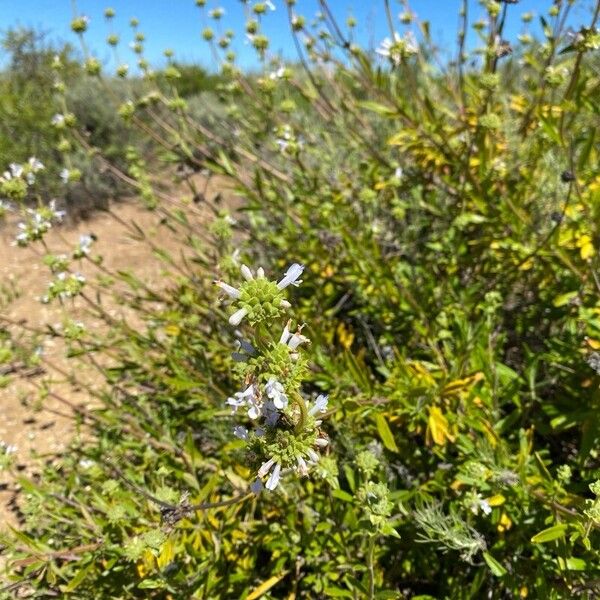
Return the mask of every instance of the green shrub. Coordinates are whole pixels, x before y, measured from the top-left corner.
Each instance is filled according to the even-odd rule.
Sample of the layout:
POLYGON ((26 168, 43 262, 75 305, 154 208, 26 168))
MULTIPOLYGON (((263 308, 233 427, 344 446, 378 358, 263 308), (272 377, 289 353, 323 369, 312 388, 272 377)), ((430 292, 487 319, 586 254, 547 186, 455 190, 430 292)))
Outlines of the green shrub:
MULTIPOLYGON (((64 332, 74 361, 93 362, 105 385, 88 389, 97 408, 77 411, 86 432, 34 482, 22 478, 24 526, 6 541, 13 589, 29 588, 35 597, 72 593, 79 598, 370 598, 593 597, 598 593, 599 463, 598 383, 600 338, 598 261, 600 189, 596 124, 598 8, 589 27, 570 37, 563 26, 573 3, 554 3, 539 41, 511 47, 501 39, 509 2, 487 2, 488 24, 474 23, 483 47, 439 67, 426 24, 409 26, 419 40, 406 33, 380 45, 375 55, 357 47, 326 10, 313 31, 290 9, 290 23, 303 52, 299 66, 264 65, 264 73, 245 77, 227 57, 223 63, 223 118, 201 117, 185 101, 171 80, 120 103, 120 117, 149 144, 143 156, 129 148, 125 176, 167 227, 179 233, 184 259, 170 254, 149 240, 165 267, 165 286, 154 290, 127 273, 114 273, 105 284, 135 315, 135 324, 112 319, 83 287, 74 290, 109 327, 110 333, 64 332), (233 218, 196 182, 198 169, 214 175, 240 198, 233 218), (149 175, 159 162, 179 165, 184 191, 176 199, 149 175), (288 296, 292 306, 290 331, 307 322, 296 361, 282 332, 288 296), (293 262, 305 265, 302 286, 281 292, 274 278, 293 262), (304 415, 322 393, 330 396, 322 425, 304 415), (278 486, 279 467, 305 472, 299 456, 313 460, 308 479, 287 472, 278 486), (217 301, 214 277, 235 302, 228 312, 217 301), (240 263, 263 266, 268 278, 252 277, 240 263), (253 410, 278 419, 257 428, 253 410), (318 439, 329 440, 320 457, 309 453, 318 439), (270 490, 247 489, 259 476, 270 490), (205 205, 215 216, 199 225, 205 205), (232 417, 229 405, 246 410, 232 417)), ((251 21, 252 39, 259 58, 267 56, 259 23, 251 21)), ((219 41, 204 35, 219 56, 219 41)), ((156 80, 146 72, 145 83, 150 89, 156 80)))

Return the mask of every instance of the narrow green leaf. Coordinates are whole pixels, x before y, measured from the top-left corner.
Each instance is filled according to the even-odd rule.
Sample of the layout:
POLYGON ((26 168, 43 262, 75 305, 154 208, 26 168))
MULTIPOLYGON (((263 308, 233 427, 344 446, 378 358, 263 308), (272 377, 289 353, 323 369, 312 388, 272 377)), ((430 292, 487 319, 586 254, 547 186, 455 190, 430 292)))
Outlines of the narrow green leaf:
POLYGON ((544 530, 535 535, 531 539, 531 543, 544 543, 558 539, 564 537, 567 529, 567 525, 563 523, 564 524, 559 524, 544 530))
POLYGON ((503 577, 507 572, 505 568, 488 552, 484 552, 483 555, 485 561, 494 576, 499 577, 503 577))
POLYGON ((332 496, 337 498, 346 502, 352 502, 353 500, 353 496, 348 493, 344 491, 339 489, 336 489, 332 491, 332 496))
POLYGON ((389 450, 395 452, 399 452, 399 449, 395 442, 394 437, 385 418, 382 414, 376 414, 376 424, 378 432, 385 447, 389 450))

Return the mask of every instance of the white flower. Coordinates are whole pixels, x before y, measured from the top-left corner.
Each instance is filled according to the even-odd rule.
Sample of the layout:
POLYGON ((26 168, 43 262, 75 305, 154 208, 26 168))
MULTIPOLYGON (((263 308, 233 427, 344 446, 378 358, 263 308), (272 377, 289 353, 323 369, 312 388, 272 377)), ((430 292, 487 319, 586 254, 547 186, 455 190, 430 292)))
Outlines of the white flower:
POLYGON ((328 395, 318 395, 313 405, 309 408, 308 413, 309 415, 314 417, 318 412, 324 413, 327 409, 328 401, 328 395))
POLYGON ((66 211, 62 210, 57 210, 56 205, 56 199, 52 199, 49 204, 49 208, 52 213, 52 217, 58 221, 62 221, 65 216, 66 216, 66 211))
POLYGON ((311 461, 316 464, 319 460, 319 455, 311 448, 306 449, 306 453, 311 461))
POLYGON ((384 38, 380 45, 376 50, 376 53, 380 55, 385 57, 390 58, 394 44, 399 43, 402 39, 400 35, 396 32, 393 33, 394 41, 393 41, 388 37, 384 38))
POLYGON ((34 172, 45 169, 43 164, 40 160, 33 156, 28 159, 28 162, 30 169, 34 172))
POLYGON ((16 453, 17 449, 16 445, 11 445, 7 444, 3 441, 0 441, 0 450, 2 450, 6 456, 7 455, 8 455, 16 453))
POLYGON ((248 310, 245 308, 241 308, 231 315, 229 319, 229 323, 234 326, 240 325, 239 324, 247 314, 248 310))
POLYGON ((226 293, 226 294, 235 299, 239 299, 240 295, 240 291, 232 286, 224 282, 216 280, 218 281, 213 282, 226 293))
POLYGON ((277 287, 281 290, 284 289, 290 285, 298 286, 302 282, 299 278, 304 270, 304 266, 297 263, 293 263, 288 269, 281 280, 277 283, 277 287))
POLYGON ((23 173, 23 169, 22 165, 15 163, 10 163, 9 167, 12 177, 19 178, 23 173))
MULTIPOLYGON (((298 279, 302 272, 304 267, 298 264, 293 264, 286 272, 283 277, 277 284, 278 289, 282 290, 291 285, 298 285, 302 282, 298 279)), ((233 299, 239 299, 241 296, 241 290, 219 280, 213 282, 233 299)), ((229 317, 229 323, 234 326, 238 326, 248 313, 248 308, 240 308, 229 317)), ((255 279, 255 275, 247 265, 242 264, 239 270, 246 281, 251 281, 255 279)), ((256 272, 256 278, 261 279, 265 277, 264 269, 260 266, 256 272)), ((281 299, 280 306, 287 309, 291 306, 289 302, 281 299)))
POLYGON ((410 30, 403 39, 397 32, 393 32, 393 40, 387 37, 381 42, 380 47, 376 49, 376 53, 391 60, 395 65, 399 65, 405 57, 418 53, 418 45, 413 33, 410 30))
POLYGON ((279 343, 282 344, 287 345, 291 352, 292 352, 291 357, 295 360, 299 355, 295 352, 299 345, 306 343, 310 343, 310 341, 307 337, 300 334, 300 328, 296 333, 292 334, 289 329, 290 321, 288 321, 280 337, 279 343))
POLYGON ((275 489, 278 485, 280 480, 281 465, 279 463, 275 463, 273 470, 270 475, 265 485, 266 488, 271 491, 275 489))
POLYGON ((63 125, 65 121, 65 116, 61 114, 55 114, 52 118, 51 120, 51 124, 56 126, 63 125))
POLYGON ((470 507, 473 514, 478 515, 480 510, 486 515, 488 515, 492 512, 492 508, 487 500, 482 498, 481 494, 477 493, 473 495, 473 501, 470 507))
POLYGON ((273 80, 277 79, 281 79, 284 77, 285 73, 285 67, 281 66, 275 71, 270 73, 269 77, 273 80))
POLYGON ((258 477, 261 478, 265 476, 270 470, 271 468, 275 463, 275 459, 272 458, 262 464, 257 473, 258 477))
POLYGON ((68 168, 63 168, 60 172, 60 176, 62 180, 65 184, 69 182, 70 176, 70 172, 68 168))
POLYGON ((282 410, 286 408, 288 404, 288 399, 282 384, 274 378, 270 378, 264 387, 268 397, 272 400, 274 405, 277 409, 282 410))
POLYGON ((85 234, 80 236, 79 243, 79 250, 81 253, 86 255, 89 254, 91 247, 94 241, 94 239, 91 235, 85 234))
POLYGON ((297 457, 298 469, 299 473, 303 476, 307 476, 308 474, 308 467, 306 461, 300 456, 297 457))
POLYGON ((230 397, 226 400, 226 404, 232 406, 232 412, 236 413, 239 407, 248 406, 248 415, 252 420, 257 419, 260 415, 260 409, 256 392, 256 387, 252 384, 246 388, 243 392, 237 392, 234 397, 230 397))
POLYGON ((402 167, 397 167, 394 172, 394 177, 399 180, 402 179, 403 175, 403 171, 402 167))

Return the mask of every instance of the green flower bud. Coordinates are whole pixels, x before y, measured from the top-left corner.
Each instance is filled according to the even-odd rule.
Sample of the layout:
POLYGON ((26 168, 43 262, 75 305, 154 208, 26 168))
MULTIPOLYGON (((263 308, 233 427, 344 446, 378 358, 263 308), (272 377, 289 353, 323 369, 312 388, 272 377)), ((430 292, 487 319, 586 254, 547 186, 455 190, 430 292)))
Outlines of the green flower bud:
POLYGON ((72 31, 78 34, 84 33, 87 29, 89 22, 89 18, 86 16, 75 17, 71 22, 71 27, 72 31))
POLYGON ((88 75, 92 76, 96 76, 100 74, 101 70, 101 64, 97 59, 92 57, 87 59, 85 63, 85 68, 88 75))

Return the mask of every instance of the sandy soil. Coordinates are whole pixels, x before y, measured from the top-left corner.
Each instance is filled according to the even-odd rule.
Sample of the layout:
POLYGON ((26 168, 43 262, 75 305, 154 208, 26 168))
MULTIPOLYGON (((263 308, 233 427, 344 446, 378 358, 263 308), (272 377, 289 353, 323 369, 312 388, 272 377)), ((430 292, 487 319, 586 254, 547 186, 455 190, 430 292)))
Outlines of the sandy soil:
MULTIPOLYGON (((36 455, 52 456, 63 449, 73 430, 71 420, 48 411, 70 412, 59 401, 52 399, 45 401, 43 410, 34 410, 26 404, 35 398, 33 387, 44 377, 53 375, 51 367, 43 365, 45 373, 17 372, 6 387, 0 389, 0 441, 16 448, 15 456, 19 468, 26 472, 30 471, 36 455)), ((105 266, 111 270, 130 270, 152 287, 161 288, 163 263, 156 258, 148 245, 133 239, 126 226, 118 222, 109 213, 96 213, 91 219, 74 225, 64 225, 51 230, 47 237, 48 246, 55 253, 71 253, 78 243, 81 235, 93 233, 97 238, 92 253, 103 256, 105 266)), ((4 309, 0 303, 0 314, 31 327, 42 327, 46 324, 61 322, 64 314, 56 304, 44 305, 39 300, 50 278, 48 267, 41 263, 39 249, 19 248, 13 245, 16 221, 9 219, 0 228, 0 282, 4 289, 13 289, 19 295, 4 309)), ((137 203, 132 201, 113 204, 112 209, 124 223, 134 223, 163 248, 168 250, 180 247, 177 236, 159 225, 159 215, 146 210, 137 203)), ((17 488, 7 473, 0 471, 0 529, 8 523, 15 524, 14 505, 17 488)), ((43 347, 44 356, 61 368, 71 369, 72 365, 65 359, 61 342, 54 339, 47 340, 43 347)), ((71 402, 86 405, 92 401, 83 393, 74 391, 67 383, 58 385, 58 391, 65 394, 71 402)), ((84 320, 89 327, 103 327, 101 323, 94 323, 82 317, 86 311, 76 304, 69 309, 70 318, 84 320)), ((83 261, 80 270, 89 280, 97 274, 97 268, 83 261)), ((95 373, 90 370, 89 374, 78 371, 78 377, 83 377, 93 385, 95 373)), ((121 307, 108 304, 104 305, 113 316, 121 312, 121 307)))

